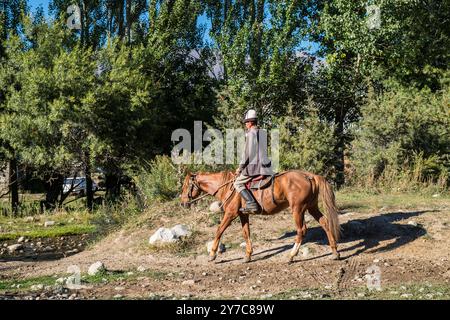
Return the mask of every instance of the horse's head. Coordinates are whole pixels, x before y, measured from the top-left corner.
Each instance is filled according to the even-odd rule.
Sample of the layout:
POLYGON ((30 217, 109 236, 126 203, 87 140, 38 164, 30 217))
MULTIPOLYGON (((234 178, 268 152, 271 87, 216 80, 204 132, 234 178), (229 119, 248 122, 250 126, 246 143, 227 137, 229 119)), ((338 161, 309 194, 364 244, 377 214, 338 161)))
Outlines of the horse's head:
POLYGON ((197 175, 192 173, 188 173, 185 178, 184 181, 182 189, 181 198, 181 204, 185 207, 189 207, 191 203, 191 201, 195 199, 200 195, 202 191, 197 181, 197 175))

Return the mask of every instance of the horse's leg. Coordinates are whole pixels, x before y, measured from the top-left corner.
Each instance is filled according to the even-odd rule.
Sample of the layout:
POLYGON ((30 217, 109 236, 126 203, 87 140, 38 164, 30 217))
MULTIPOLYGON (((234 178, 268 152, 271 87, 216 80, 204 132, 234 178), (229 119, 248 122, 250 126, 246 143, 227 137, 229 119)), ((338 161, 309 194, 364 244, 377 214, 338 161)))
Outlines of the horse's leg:
POLYGON ((246 263, 251 261, 251 256, 253 252, 252 245, 250 237, 249 218, 249 214, 239 214, 240 219, 242 226, 243 236, 246 242, 246 256, 244 260, 246 263))
POLYGON ((231 223, 237 216, 239 214, 235 213, 228 213, 226 212, 216 232, 213 244, 210 253, 209 261, 213 261, 216 259, 218 247, 219 245, 220 239, 223 233, 231 223))
POLYGON ((319 223, 326 233, 332 253, 332 258, 333 260, 337 260, 341 257, 340 256, 337 250, 337 244, 335 239, 329 227, 327 218, 323 215, 319 209, 317 204, 308 209, 309 212, 319 223))
POLYGON ((305 237, 306 231, 306 226, 304 226, 304 214, 306 209, 305 205, 296 204, 292 206, 292 212, 296 226, 296 229, 297 233, 294 246, 291 251, 289 261, 289 263, 293 262, 294 257, 298 254, 304 235, 305 237))

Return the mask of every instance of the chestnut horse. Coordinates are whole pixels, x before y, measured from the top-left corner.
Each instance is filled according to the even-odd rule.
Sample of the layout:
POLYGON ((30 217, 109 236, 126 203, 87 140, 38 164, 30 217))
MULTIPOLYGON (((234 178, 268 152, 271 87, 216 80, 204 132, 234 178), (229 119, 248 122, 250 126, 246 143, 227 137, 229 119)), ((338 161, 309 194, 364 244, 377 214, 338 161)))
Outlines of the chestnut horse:
MULTIPOLYGON (((326 233, 332 252, 332 258, 338 260, 339 256, 336 243, 339 239, 340 233, 340 227, 334 193, 330 184, 321 176, 297 170, 291 170, 279 174, 275 177, 273 188, 255 191, 255 197, 263 208, 262 215, 271 215, 279 212, 289 207, 292 212, 297 232, 295 243, 290 254, 289 262, 291 262, 298 253, 303 239, 306 233, 306 224, 304 224, 304 216, 306 209, 317 220, 326 233), (317 206, 320 194, 326 214, 324 216, 317 206)), ((188 173, 184 181, 181 197, 182 204, 188 206, 203 194, 215 196, 222 204, 224 213, 223 218, 216 232, 210 255, 210 261, 215 260, 220 239, 223 233, 235 218, 239 217, 242 225, 243 235, 246 242, 246 253, 245 262, 251 261, 252 247, 250 238, 249 215, 241 213, 239 210, 244 202, 239 194, 234 190, 233 185, 235 174, 231 172, 226 171, 215 173, 188 173)))

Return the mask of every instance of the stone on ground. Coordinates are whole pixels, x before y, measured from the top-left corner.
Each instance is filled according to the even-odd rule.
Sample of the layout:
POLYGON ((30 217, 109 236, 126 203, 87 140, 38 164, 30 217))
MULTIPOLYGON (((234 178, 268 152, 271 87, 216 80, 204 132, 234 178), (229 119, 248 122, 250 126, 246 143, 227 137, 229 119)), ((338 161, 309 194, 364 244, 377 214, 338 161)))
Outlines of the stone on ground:
POLYGON ((54 226, 55 225, 55 221, 45 221, 44 223, 44 227, 54 226))
POLYGON ((103 263, 99 261, 96 262, 90 266, 88 270, 88 274, 92 276, 99 274, 105 271, 106 271, 106 269, 103 263))
POLYGON ((187 226, 179 224, 170 229, 162 227, 157 230, 149 239, 149 243, 153 245, 153 244, 162 243, 171 243, 175 242, 181 238, 186 236, 190 236, 191 232, 187 226))
POLYGON ((13 244, 15 245, 11 245, 7 247, 8 251, 11 253, 16 252, 22 249, 23 249, 23 245, 21 244, 13 244))
MULTIPOLYGON (((226 251, 226 246, 221 243, 219 243, 218 249, 218 253, 222 253, 226 251)), ((209 241, 206 246, 207 248, 207 252, 210 253, 213 245, 214 241, 209 241)))

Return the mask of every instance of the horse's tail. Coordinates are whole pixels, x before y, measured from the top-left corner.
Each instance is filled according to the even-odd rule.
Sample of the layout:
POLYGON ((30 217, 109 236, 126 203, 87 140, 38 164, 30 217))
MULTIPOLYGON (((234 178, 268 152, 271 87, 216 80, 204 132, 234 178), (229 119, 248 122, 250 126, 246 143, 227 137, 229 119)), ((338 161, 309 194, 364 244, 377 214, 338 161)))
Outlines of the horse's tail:
POLYGON ((336 241, 338 241, 340 237, 341 231, 338 214, 340 213, 336 205, 334 192, 333 191, 332 186, 328 183, 324 177, 315 175, 316 179, 318 180, 319 188, 319 194, 321 198, 324 208, 326 217, 328 221, 330 229, 336 241))

